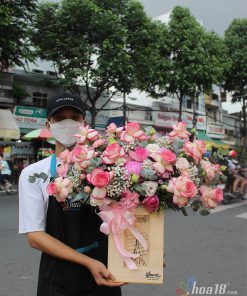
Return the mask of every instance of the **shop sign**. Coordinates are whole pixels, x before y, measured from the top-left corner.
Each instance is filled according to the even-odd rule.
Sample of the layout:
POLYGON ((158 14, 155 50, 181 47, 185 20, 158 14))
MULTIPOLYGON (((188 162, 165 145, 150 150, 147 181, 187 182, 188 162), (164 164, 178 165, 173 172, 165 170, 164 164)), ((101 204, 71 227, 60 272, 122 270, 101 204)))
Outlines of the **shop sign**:
MULTIPOLYGON (((162 112, 153 111, 153 115, 152 115, 154 122, 155 125, 164 127, 168 128, 172 128, 172 126, 178 124, 179 114, 178 108, 171 107, 167 105, 167 107, 164 107, 160 108, 162 112)), ((193 122, 193 114, 187 112, 183 110, 182 115, 182 121, 186 123, 188 128, 192 128, 193 122)), ((201 114, 200 114, 198 115, 197 116, 197 129, 202 130, 206 130, 206 116, 201 114)))
POLYGON ((12 148, 12 155, 33 155, 34 151, 33 152, 33 147, 30 145, 21 146, 17 146, 13 145, 12 148))
POLYGON ((207 129, 206 131, 208 136, 212 137, 213 138, 224 138, 225 136, 225 130, 223 124, 211 123, 209 122, 207 125, 207 129))
MULTIPOLYGON (((197 123, 196 128, 199 130, 206 130, 206 115, 197 114, 197 123)), ((182 117, 183 121, 186 122, 187 126, 187 128, 192 128, 193 124, 193 114, 187 113, 188 112, 183 112, 182 117)))
POLYGON ((178 109, 176 108, 172 108, 171 106, 167 105, 166 106, 162 105, 164 106, 159 106, 160 110, 161 111, 153 111, 152 113, 152 117, 155 125, 158 126, 169 128, 172 128, 172 125, 176 125, 178 121, 179 117, 178 109))
POLYGON ((45 127, 46 119, 46 109, 31 107, 20 106, 16 106, 15 108, 14 117, 16 122, 19 127, 19 128, 23 128, 36 129, 43 128, 45 127))

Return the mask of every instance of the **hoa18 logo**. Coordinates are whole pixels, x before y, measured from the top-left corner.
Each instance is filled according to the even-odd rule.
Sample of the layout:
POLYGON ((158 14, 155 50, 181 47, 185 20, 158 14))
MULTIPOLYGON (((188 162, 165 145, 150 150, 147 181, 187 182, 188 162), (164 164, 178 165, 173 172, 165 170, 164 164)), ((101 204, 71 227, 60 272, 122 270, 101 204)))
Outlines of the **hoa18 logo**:
POLYGON ((203 286, 198 284, 194 276, 188 278, 187 283, 183 282, 179 282, 179 287, 176 291, 176 294, 179 295, 185 296, 192 295, 238 295, 238 291, 234 290, 230 290, 230 283, 218 283, 211 285, 205 285, 203 286))

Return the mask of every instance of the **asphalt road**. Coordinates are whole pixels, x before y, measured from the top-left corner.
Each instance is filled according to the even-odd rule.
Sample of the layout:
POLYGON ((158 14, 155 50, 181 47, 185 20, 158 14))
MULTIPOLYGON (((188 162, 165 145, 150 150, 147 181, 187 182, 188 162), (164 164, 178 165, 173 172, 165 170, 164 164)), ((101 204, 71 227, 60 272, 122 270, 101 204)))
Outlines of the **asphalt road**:
MULTIPOLYGON (((206 217, 198 215, 185 217, 181 214, 167 211, 165 221, 165 250, 166 256, 165 281, 164 285, 127 285, 123 287, 123 296, 143 296, 147 295, 154 296, 175 296, 184 294, 179 289, 188 292, 187 283, 193 279, 194 283, 194 289, 192 295, 236 295, 243 296, 247 295, 247 201, 240 201, 226 206, 220 206, 216 212, 206 217)), ((40 253, 27 245, 25 237, 18 235, 18 195, 7 196, 0 192, 0 296, 35 296, 40 253)))

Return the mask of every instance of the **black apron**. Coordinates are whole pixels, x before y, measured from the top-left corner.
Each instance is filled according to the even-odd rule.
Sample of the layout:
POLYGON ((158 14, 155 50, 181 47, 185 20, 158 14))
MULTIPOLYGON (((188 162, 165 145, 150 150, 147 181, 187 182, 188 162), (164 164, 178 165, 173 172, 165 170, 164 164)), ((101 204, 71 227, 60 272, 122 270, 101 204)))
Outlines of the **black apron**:
MULTIPOLYGON (((95 209, 89 205, 83 205, 82 201, 61 203, 57 202, 53 196, 50 196, 47 213, 46 232, 70 247, 90 257, 100 261, 106 265, 107 263, 107 236, 100 232, 99 229, 102 222, 98 215, 95 213, 95 209)), ((88 269, 78 264, 56 258, 45 253, 42 253, 39 272, 38 289, 37 296, 121 296, 121 291, 120 287, 111 288, 97 285, 93 277, 88 269)), ((54 164, 56 166, 56 159, 54 155, 51 162, 51 176, 54 176, 54 164)))

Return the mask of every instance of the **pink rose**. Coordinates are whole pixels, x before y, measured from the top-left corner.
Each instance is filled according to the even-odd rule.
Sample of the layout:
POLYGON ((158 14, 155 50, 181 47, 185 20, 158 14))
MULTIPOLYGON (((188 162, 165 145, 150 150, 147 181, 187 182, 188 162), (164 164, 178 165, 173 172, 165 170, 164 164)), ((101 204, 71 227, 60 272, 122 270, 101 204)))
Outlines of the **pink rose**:
POLYGON ((145 207, 147 211, 152 212, 156 211, 158 209, 159 205, 159 198, 155 195, 153 196, 149 196, 145 198, 144 199, 142 202, 143 206, 145 207))
POLYGON ((181 175, 183 176, 181 176, 177 178, 173 178, 169 181, 167 189, 168 192, 174 193, 173 200, 174 203, 181 207, 187 205, 189 199, 194 197, 197 193, 198 191, 196 185, 186 176, 181 175))
POLYGON ((54 182, 49 184, 47 188, 48 194, 51 195, 51 194, 55 197, 58 202, 64 202, 65 200, 68 196, 73 190, 73 185, 71 181, 67 178, 57 177, 54 182), (54 185, 51 185, 52 184, 54 185))
POLYGON ((173 127, 173 131, 169 133, 169 137, 171 140, 178 139, 176 138, 183 140, 189 140, 190 133, 186 130, 186 123, 182 122, 180 122, 176 125, 171 126, 173 127))
POLYGON ((59 154, 59 159, 64 163, 70 164, 72 161, 72 157, 71 152, 67 149, 65 150, 59 154))
POLYGON ((120 202, 119 202, 122 208, 127 209, 129 210, 134 209, 138 206, 139 202, 139 194, 136 192, 132 192, 128 190, 126 191, 124 191, 121 196, 120 202))
POLYGON ((223 190, 219 188, 213 188, 206 186, 202 185, 200 188, 200 192, 202 193, 201 200, 203 204, 206 208, 213 209, 217 206, 217 204, 223 200, 223 190))
POLYGON ((113 172, 108 172, 97 168, 93 170, 91 174, 87 174, 87 181, 93 185, 97 187, 102 188, 107 186, 111 180, 113 176, 113 172))
POLYGON ((143 141, 147 139, 147 137, 144 132, 140 129, 140 125, 138 123, 134 122, 129 122, 125 127, 125 131, 122 132, 120 136, 120 139, 125 142, 129 142, 129 143, 134 141, 135 140, 143 141))
POLYGON ((91 197, 98 200, 106 198, 105 197, 107 192, 105 187, 109 184, 112 179, 114 174, 111 170, 111 172, 104 171, 100 169, 94 169, 91 174, 87 174, 87 181, 93 185, 95 186, 91 194, 91 197))
POLYGON ((62 164, 58 166, 56 172, 57 170, 58 175, 62 177, 65 177, 68 171, 68 167, 69 167, 67 163, 63 164, 62 162, 62 164))
POLYGON ((77 145, 72 151, 72 158, 75 164, 74 166, 76 170, 81 170, 85 169, 89 166, 90 162, 90 158, 91 159, 97 155, 93 148, 89 149, 86 145, 77 145))
POLYGON ((102 159, 105 164, 113 164, 116 162, 124 162, 126 161, 124 157, 125 155, 124 149, 119 144, 115 142, 107 146, 105 150, 102 155, 102 159))
POLYGON ((200 160, 201 160, 204 153, 206 153, 206 145, 203 141, 197 140, 192 141, 194 142, 188 142, 184 143, 183 148, 183 152, 184 150, 185 154, 193 158, 196 164, 198 164, 200 160))
POLYGON ((48 184, 47 189, 48 194, 51 195, 51 196, 56 194, 57 192, 57 187, 55 183, 52 182, 48 184))
POLYGON ((188 170, 190 166, 188 160, 186 158, 180 157, 182 158, 178 158, 176 162, 176 168, 181 171, 188 170))
POLYGON ((156 161, 153 165, 153 167, 158 173, 163 174, 167 171, 173 172, 172 164, 176 161, 176 154, 167 149, 165 149, 159 152, 153 153, 152 152, 151 157, 156 161))
POLYGON ((99 139, 95 141, 92 146, 93 148, 97 148, 105 144, 106 142, 107 141, 103 139, 99 139))
POLYGON ((134 160, 139 162, 143 162, 144 160, 148 158, 149 154, 148 150, 139 146, 137 147, 136 147, 134 151, 130 151, 129 154, 130 157, 134 160))
POLYGON ((216 164, 213 164, 209 161, 203 160, 202 159, 200 163, 202 168, 205 172, 208 178, 208 179, 212 180, 214 179, 216 174, 220 173, 220 165, 216 164))
POLYGON ((141 169, 142 169, 141 164, 142 163, 134 161, 130 161, 125 165, 125 169, 131 174, 140 175, 141 169))
POLYGON ((124 129, 123 127, 119 127, 119 128, 114 124, 116 123, 111 123, 111 124, 107 126, 106 133, 111 135, 115 134, 119 134, 124 129))
POLYGON ((89 141, 91 142, 97 140, 99 137, 99 132, 93 129, 92 129, 88 126, 85 127, 81 125, 79 128, 78 134, 75 135, 76 140, 77 138, 77 143, 81 144, 85 144, 89 141))

